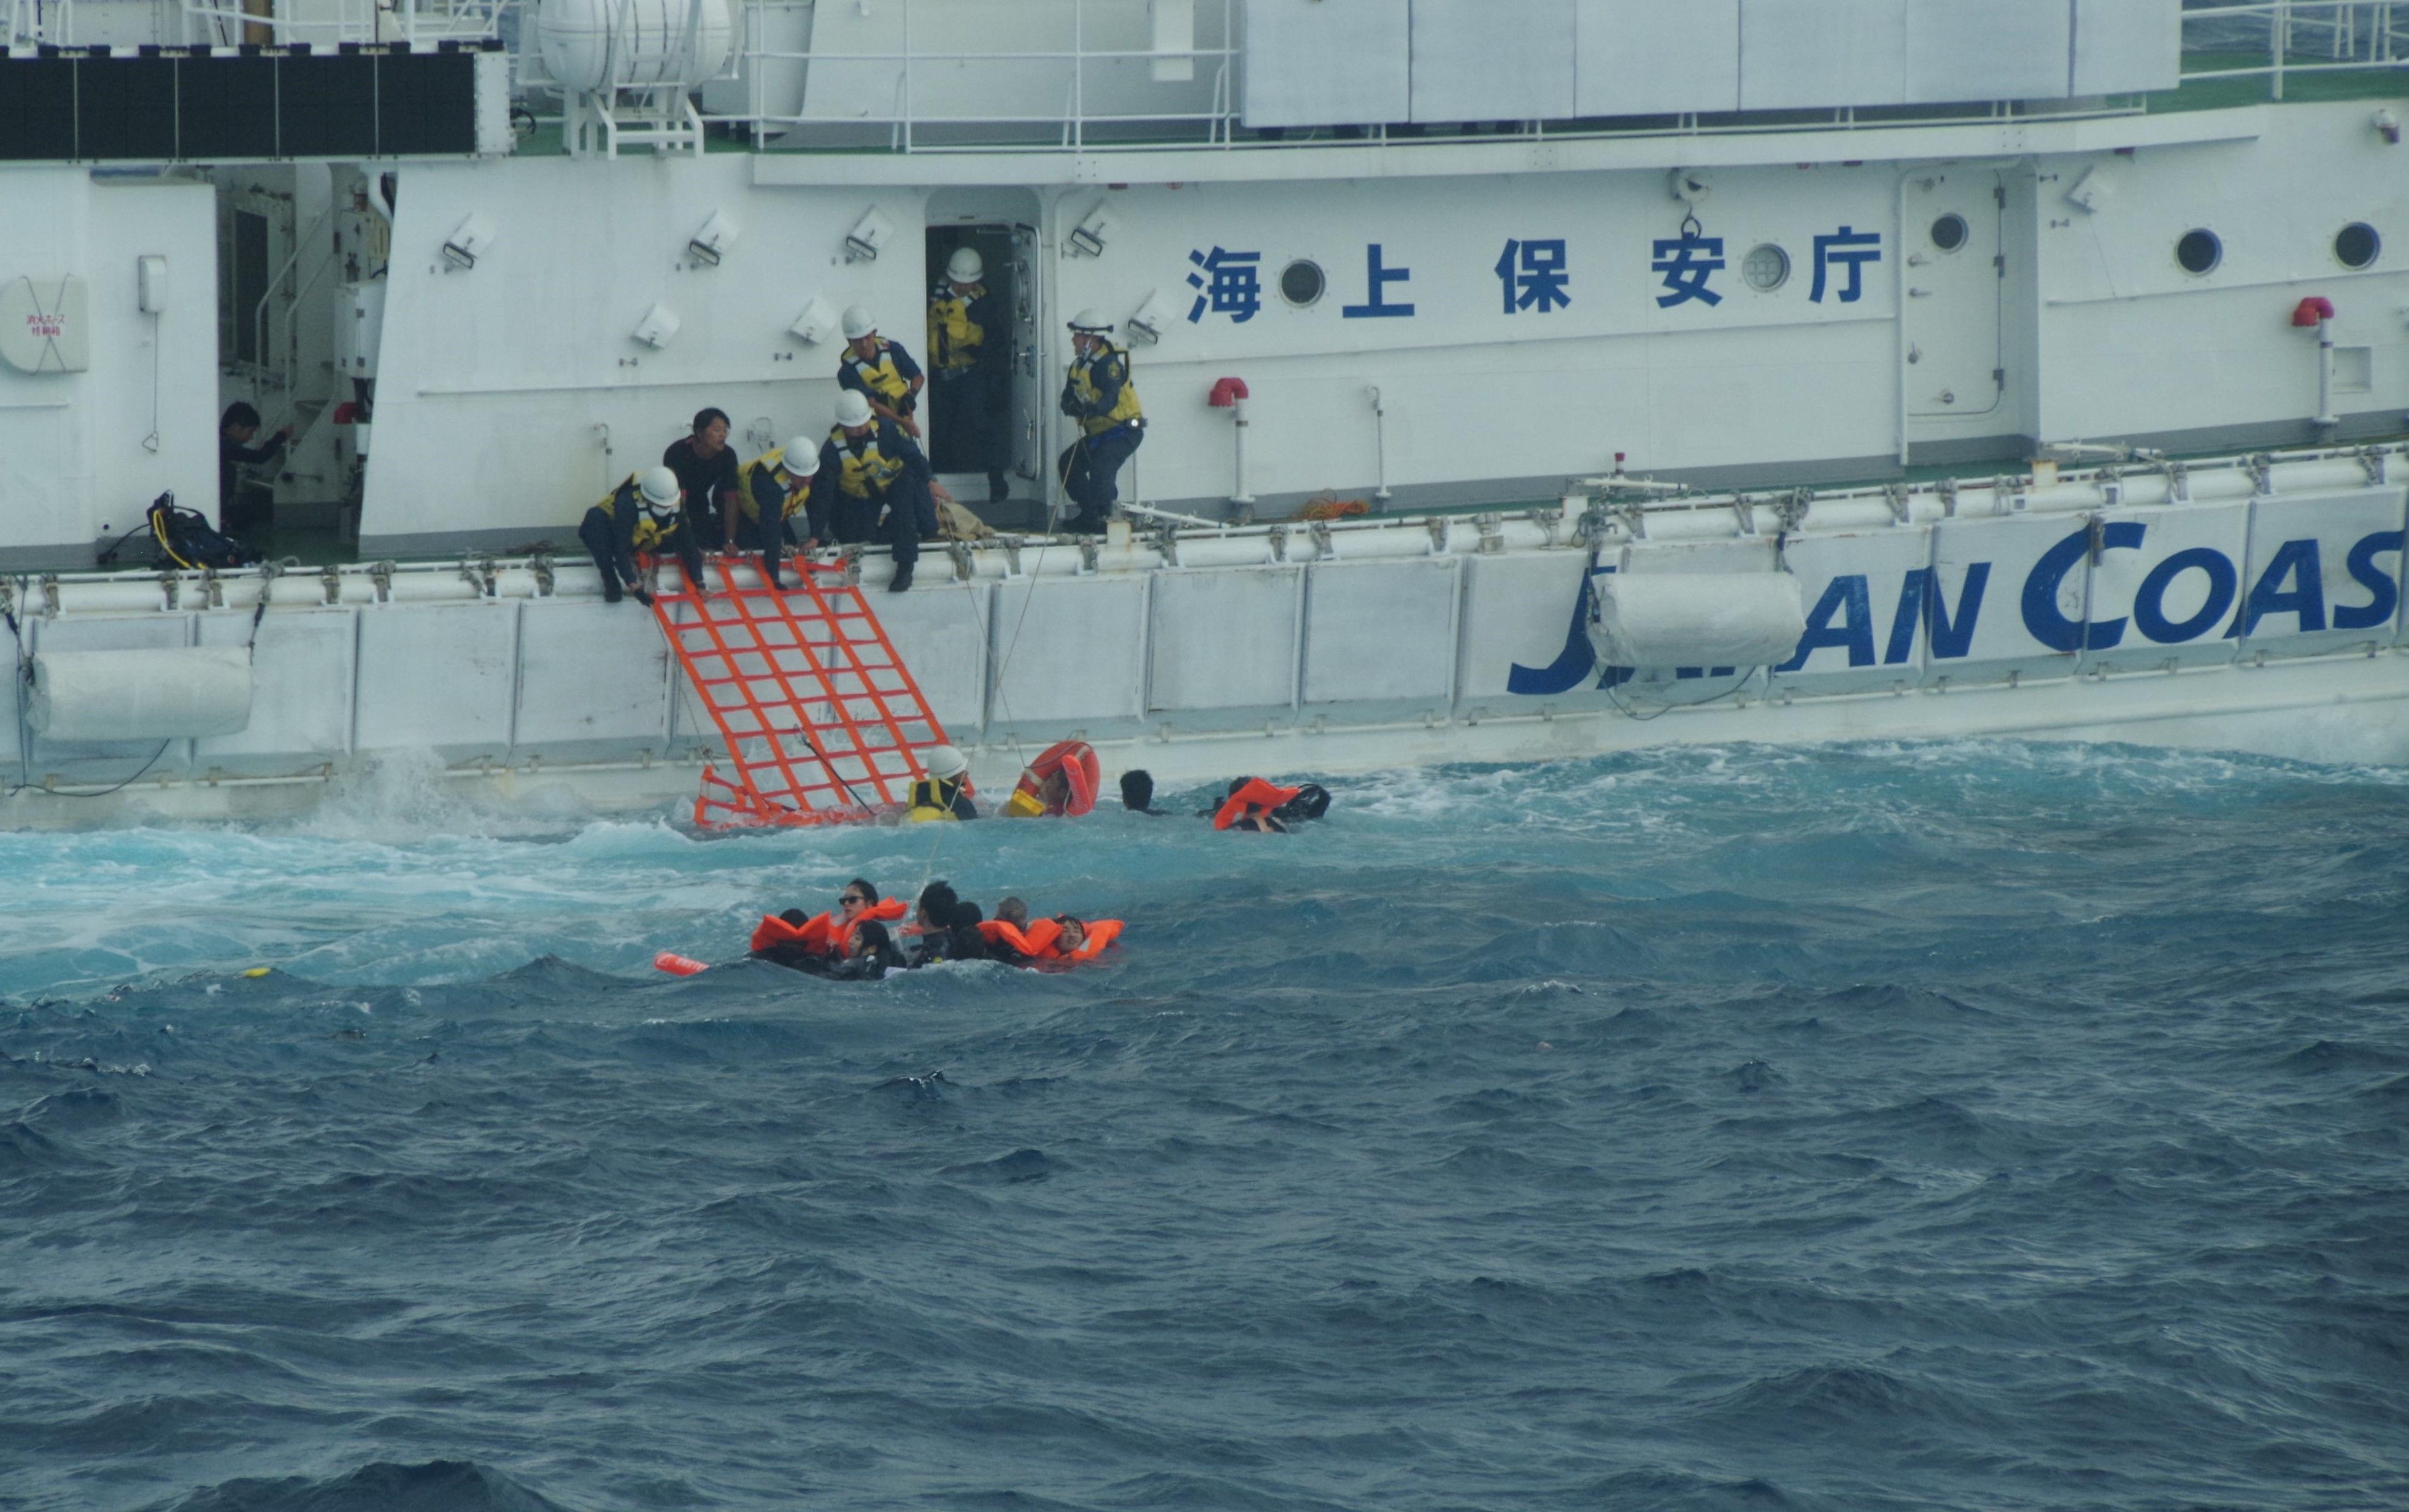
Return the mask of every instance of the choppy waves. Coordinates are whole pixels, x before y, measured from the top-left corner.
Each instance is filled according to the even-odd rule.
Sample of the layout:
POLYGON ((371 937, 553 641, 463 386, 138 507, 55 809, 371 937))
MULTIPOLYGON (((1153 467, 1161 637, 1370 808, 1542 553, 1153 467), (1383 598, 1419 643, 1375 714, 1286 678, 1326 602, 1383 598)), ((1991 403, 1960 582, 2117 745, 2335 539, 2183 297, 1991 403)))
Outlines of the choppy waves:
POLYGON ((1453 770, 1339 784, 1332 819, 1299 837, 1228 837, 1175 818, 699 841, 664 826, 463 812, 427 785, 372 787, 302 827, 0 837, 15 883, 0 923, 0 1506, 267 1512, 726 1506, 1932 1508, 2353 1507, 2409 1505, 2409 1134, 2402 927, 2409 888, 2409 774, 2113 749, 1974 744, 1652 753, 1536 770, 1453 770), (1117 958, 1076 976, 955 967, 859 987, 749 967, 678 982, 645 971, 656 948, 725 958, 762 909, 821 901, 857 872, 907 891, 933 870, 971 895, 1132 920, 1117 958))

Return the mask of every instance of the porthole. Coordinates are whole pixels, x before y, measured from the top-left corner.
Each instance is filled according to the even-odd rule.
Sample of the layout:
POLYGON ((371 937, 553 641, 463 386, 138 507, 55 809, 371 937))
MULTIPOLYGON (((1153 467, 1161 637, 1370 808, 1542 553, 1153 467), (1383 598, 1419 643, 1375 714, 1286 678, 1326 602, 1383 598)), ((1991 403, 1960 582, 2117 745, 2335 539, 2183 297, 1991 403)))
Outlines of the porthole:
POLYGON ((1964 246, 1969 234, 1968 223, 1961 215, 1952 212, 1942 216, 1934 222, 1928 234, 1932 244, 1941 252, 1953 252, 1964 246))
POLYGON ((2190 230, 2179 239, 2174 251, 2177 263, 2187 272, 2196 275, 2204 275, 2215 269, 2221 262, 2222 252, 2221 241, 2215 234, 2204 228, 2190 230))
POLYGON ((2335 257, 2348 269, 2363 269, 2373 265, 2381 252, 2381 239, 2374 227, 2363 223, 2354 223, 2343 228, 2334 238, 2333 250, 2335 257))
POLYGON ((1304 307, 1316 303, 1325 292, 1326 282, 1323 271, 1318 264, 1308 259, 1299 259, 1288 264, 1279 277, 1279 289, 1284 299, 1293 306, 1304 307))
POLYGON ((1761 292, 1771 292, 1782 286, 1790 276, 1791 261, 1785 251, 1777 245, 1767 243, 1757 246, 1747 254, 1742 263, 1742 277, 1749 285, 1761 292))

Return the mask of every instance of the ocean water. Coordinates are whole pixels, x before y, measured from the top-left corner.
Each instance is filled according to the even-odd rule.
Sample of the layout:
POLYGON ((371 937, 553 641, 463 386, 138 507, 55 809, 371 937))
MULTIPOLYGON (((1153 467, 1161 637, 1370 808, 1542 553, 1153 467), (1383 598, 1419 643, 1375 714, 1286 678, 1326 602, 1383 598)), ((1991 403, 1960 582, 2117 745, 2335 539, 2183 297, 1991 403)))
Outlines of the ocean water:
POLYGON ((1431 1509, 2381 1508, 2409 1506, 2409 773, 2104 748, 1987 743, 1668 751, 1529 770, 1459 769, 1338 782, 1332 817, 1294 837, 1217 836, 1194 819, 1132 817, 701 840, 662 825, 479 814, 399 772, 292 827, 0 838, 0 1506, 294 1512, 767 1507, 1431 1509), (1129 919, 1127 943, 1102 967, 1060 976, 969 966, 842 986, 750 965, 679 982, 648 971, 656 948, 729 958, 760 911, 824 901, 856 872, 902 891, 934 871, 971 896, 1129 919))

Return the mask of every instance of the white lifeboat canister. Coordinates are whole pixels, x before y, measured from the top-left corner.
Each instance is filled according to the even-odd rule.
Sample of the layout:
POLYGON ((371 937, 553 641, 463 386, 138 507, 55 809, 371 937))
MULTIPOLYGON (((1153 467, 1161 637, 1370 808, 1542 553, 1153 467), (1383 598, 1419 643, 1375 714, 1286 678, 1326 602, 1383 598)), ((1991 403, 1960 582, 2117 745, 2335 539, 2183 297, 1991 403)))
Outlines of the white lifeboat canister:
POLYGON ((50 741, 80 742, 149 742, 234 734, 248 727, 254 682, 249 654, 239 646, 40 653, 34 657, 34 685, 27 716, 33 728, 50 741))
POLYGON ((545 69, 562 89, 574 93, 598 93, 623 87, 669 86, 695 87, 716 76, 727 64, 735 39, 728 0, 541 0, 537 20, 539 47, 545 69))
POLYGON ((1751 668, 1781 665, 1792 656, 1806 628, 1798 579, 1783 571, 1724 574, 1618 573, 1598 577, 1590 636, 1603 664, 1641 670, 1718 667, 1751 668))

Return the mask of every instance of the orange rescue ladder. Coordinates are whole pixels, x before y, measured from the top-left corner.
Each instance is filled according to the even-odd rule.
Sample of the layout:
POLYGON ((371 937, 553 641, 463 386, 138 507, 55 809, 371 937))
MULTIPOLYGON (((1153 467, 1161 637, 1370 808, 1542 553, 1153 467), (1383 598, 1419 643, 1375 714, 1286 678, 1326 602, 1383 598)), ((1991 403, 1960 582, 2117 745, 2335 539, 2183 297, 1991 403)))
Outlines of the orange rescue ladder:
POLYGON ((720 593, 697 594, 681 574, 665 569, 653 611, 689 683, 722 735, 736 779, 732 783, 706 766, 693 812, 700 828, 786 826, 867 820, 907 802, 911 783, 924 772, 918 752, 946 742, 945 733, 844 565, 790 561, 797 583, 782 590, 770 587, 757 570, 732 570, 741 559, 719 559, 720 593))

